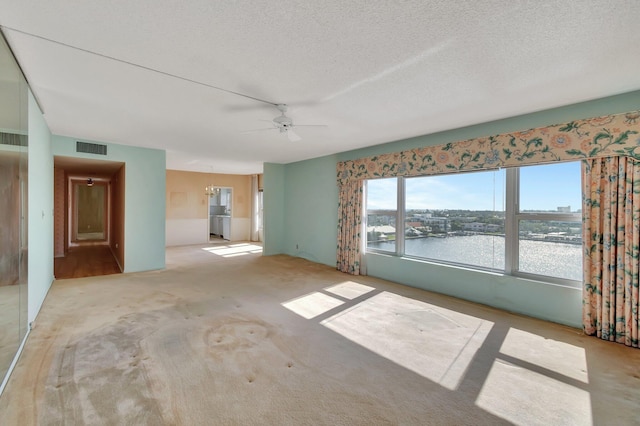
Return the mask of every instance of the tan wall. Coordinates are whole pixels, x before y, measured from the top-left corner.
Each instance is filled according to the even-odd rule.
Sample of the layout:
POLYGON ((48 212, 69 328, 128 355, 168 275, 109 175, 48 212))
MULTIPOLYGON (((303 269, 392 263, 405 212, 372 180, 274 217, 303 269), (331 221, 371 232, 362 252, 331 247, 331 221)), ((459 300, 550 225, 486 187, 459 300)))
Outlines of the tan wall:
POLYGON ((250 218, 251 188, 251 175, 237 175, 202 173, 171 170, 167 170, 166 181, 166 219, 208 219, 208 198, 204 192, 206 186, 210 185, 233 188, 232 197, 232 218, 250 218))
POLYGON ((88 186, 84 183, 74 185, 77 191, 78 225, 77 231, 80 233, 105 232, 105 215, 108 183, 97 182, 92 186, 88 186))

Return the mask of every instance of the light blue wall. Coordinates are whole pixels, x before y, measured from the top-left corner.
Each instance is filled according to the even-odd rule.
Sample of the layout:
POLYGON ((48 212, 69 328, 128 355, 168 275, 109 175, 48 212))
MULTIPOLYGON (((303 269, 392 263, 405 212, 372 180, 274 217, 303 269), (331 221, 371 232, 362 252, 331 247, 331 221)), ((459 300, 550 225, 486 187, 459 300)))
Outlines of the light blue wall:
POLYGON ((264 241, 263 248, 263 255, 272 255, 284 253, 286 235, 284 222, 285 210, 285 169, 283 165, 270 163, 264 163, 263 202, 264 241))
POLYGON ((581 290, 552 284, 516 278, 511 276, 477 271, 469 269, 435 264, 404 258, 379 254, 367 254, 367 265, 368 275, 435 292, 440 293, 526 315, 580 328, 581 320, 581 290))
POLYGON ((52 139, 53 143, 53 155, 125 162, 125 259, 124 272, 133 272, 165 268, 165 215, 166 155, 164 150, 151 149, 83 140, 80 141, 107 145, 107 155, 103 156, 76 152, 76 143, 78 139, 54 135, 52 139))
MULTIPOLYGON (((265 166, 265 205, 270 202, 270 214, 274 217, 285 218, 284 223, 272 230, 270 240, 265 239, 265 253, 271 254, 282 253, 314 259, 321 263, 335 265, 335 259, 329 263, 329 253, 335 253, 335 227, 337 223, 337 188, 333 189, 331 197, 323 198, 323 202, 317 204, 318 189, 328 190, 330 175, 335 186, 336 162, 345 160, 427 146, 566 122, 572 120, 640 109, 640 90, 616 96, 501 120, 341 153, 333 156, 284 165, 265 166), (271 188, 275 199, 268 201, 267 183, 271 181, 280 183, 271 188), (304 241, 304 253, 295 253, 295 242, 304 241), (331 231, 332 239, 326 236, 331 231), (322 183, 315 180, 318 175, 322 183), (313 209, 305 207, 313 204, 313 209)), ((368 274, 374 276, 523 314, 577 327, 581 325, 581 290, 494 274, 439 265, 382 255, 367 255, 368 274)), ((265 233, 269 232, 270 222, 265 222, 265 233)))
POLYGON ((310 160, 288 164, 285 169, 285 184, 284 188, 285 200, 284 218, 285 234, 283 252, 287 254, 332 266, 336 266, 336 252, 338 209, 337 205, 338 193, 335 170, 336 164, 336 156, 326 156, 310 160))
POLYGON ((332 266, 336 266, 337 210, 338 188, 336 184, 336 156, 328 156, 285 165, 268 163, 264 165, 264 255, 287 254, 332 266))
POLYGON ((53 226, 53 160, 51 142, 51 134, 41 112, 30 91, 29 92, 28 114, 29 143, 28 166, 28 310, 27 316, 29 324, 35 319, 41 307, 47 293, 54 279, 53 226))

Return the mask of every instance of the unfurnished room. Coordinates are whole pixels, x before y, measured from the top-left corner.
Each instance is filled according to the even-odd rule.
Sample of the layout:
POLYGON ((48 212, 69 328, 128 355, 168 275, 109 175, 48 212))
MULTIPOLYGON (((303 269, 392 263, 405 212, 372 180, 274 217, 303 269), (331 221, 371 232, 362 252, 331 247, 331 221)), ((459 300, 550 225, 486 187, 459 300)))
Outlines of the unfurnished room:
POLYGON ((0 4, 0 299, 0 425, 640 425, 640 58, 640 3, 629 0, 314 2, 298 0, 233 2, 6 0, 0 4))

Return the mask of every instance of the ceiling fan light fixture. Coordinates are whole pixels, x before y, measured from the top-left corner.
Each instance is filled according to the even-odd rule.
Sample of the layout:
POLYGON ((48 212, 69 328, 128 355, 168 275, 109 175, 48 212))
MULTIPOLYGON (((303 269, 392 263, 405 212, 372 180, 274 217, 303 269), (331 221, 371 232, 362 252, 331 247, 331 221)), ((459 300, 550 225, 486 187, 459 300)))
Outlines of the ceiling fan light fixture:
POLYGON ((243 132, 244 133, 251 133, 270 130, 277 130, 280 134, 285 134, 290 141, 295 142, 300 141, 302 138, 292 131, 294 127, 327 127, 326 125, 310 124, 294 125, 292 118, 286 115, 288 108, 287 104, 275 104, 276 107, 282 114, 270 120, 274 127, 263 129, 256 129, 243 132))

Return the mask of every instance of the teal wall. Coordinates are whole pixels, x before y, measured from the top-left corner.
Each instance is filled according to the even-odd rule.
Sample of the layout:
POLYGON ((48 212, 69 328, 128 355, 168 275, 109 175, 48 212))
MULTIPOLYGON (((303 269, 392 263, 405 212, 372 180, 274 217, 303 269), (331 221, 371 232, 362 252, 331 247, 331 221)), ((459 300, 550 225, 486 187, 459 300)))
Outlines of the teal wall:
POLYGON ((328 156, 284 165, 268 163, 264 165, 264 255, 287 254, 332 266, 336 266, 337 214, 338 190, 335 171, 336 162, 335 156, 328 156))
POLYGON ((51 141, 51 134, 40 110, 31 93, 29 91, 28 110, 29 148, 28 159, 28 301, 27 321, 31 323, 36 317, 48 291, 54 279, 53 226, 53 161, 51 141))
POLYGON ((284 223, 285 229, 283 253, 332 266, 336 266, 337 221, 338 217, 338 188, 336 184, 336 156, 327 156, 305 161, 288 164, 285 169, 285 181, 284 192, 285 196, 284 223))
MULTIPOLYGON (((616 96, 438 133, 341 153, 331 156, 283 165, 265 165, 265 209, 269 202, 269 215, 285 222, 276 222, 275 229, 269 230, 270 222, 265 219, 265 254, 283 253, 306 258, 334 266, 335 257, 338 193, 335 186, 336 162, 345 160, 427 146, 566 122, 572 120, 640 109, 640 90, 616 96), (330 196, 322 197, 322 202, 317 202, 318 190, 330 192, 330 196), (303 250, 295 251, 295 244, 301 242, 303 250), (331 179, 333 187, 329 190, 331 179), (275 198, 268 200, 270 194, 275 198)), ((367 257, 367 266, 369 275, 420 288, 576 327, 581 326, 581 290, 495 274, 370 253, 367 257)))
MULTIPOLYGON (((81 153, 76 153, 76 143, 78 139, 54 135, 52 139, 53 143, 53 155, 114 161, 125 163, 125 259, 124 272, 133 272, 165 268, 165 217, 166 155, 164 150, 151 149, 97 142, 108 146, 106 156, 81 153)), ((94 141, 80 140, 86 142, 94 141)))

